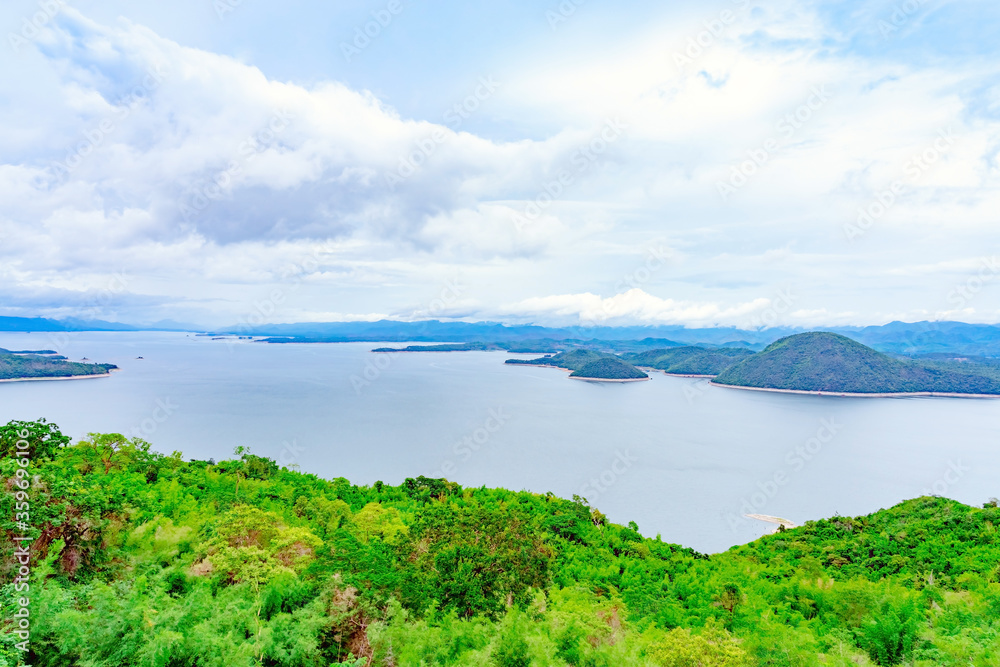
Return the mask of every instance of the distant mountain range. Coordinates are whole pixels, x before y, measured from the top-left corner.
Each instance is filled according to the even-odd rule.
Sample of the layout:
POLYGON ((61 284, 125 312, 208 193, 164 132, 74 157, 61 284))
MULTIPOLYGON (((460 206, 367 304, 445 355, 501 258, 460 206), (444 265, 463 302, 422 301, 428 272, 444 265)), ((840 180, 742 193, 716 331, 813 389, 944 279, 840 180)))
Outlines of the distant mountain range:
POLYGON ((122 323, 99 320, 86 320, 71 318, 57 320, 42 318, 29 318, 0 316, 0 332, 70 332, 93 331, 199 331, 198 326, 168 320, 164 320, 145 326, 139 326, 122 323))
MULTIPOLYGON (((553 352, 578 346, 602 347, 615 352, 640 352, 660 348, 689 346, 746 348, 757 351, 784 337, 801 333, 806 330, 784 327, 750 331, 731 328, 712 328, 690 329, 679 326, 585 327, 550 328, 531 325, 509 325, 487 322, 468 323, 431 321, 410 323, 390 321, 365 323, 288 324, 226 330, 229 333, 267 337, 268 342, 282 343, 329 342, 409 342, 474 343, 512 350, 511 342, 529 343, 533 352, 547 340, 553 352)), ((885 353, 908 356, 939 353, 1000 358, 1000 326, 946 322, 926 322, 910 323, 894 322, 883 326, 822 328, 821 331, 841 334, 885 353)))
MULTIPOLYGON (((546 327, 534 325, 507 325, 496 322, 446 322, 434 320, 415 322, 385 320, 373 322, 348 322, 269 324, 255 326, 235 325, 218 329, 216 333, 267 338, 271 342, 407 342, 474 343, 512 350, 517 342, 527 342, 526 352, 550 346, 573 342, 577 345, 614 341, 613 350, 620 352, 687 346, 718 347, 743 347, 757 351, 784 337, 805 332, 803 329, 784 327, 756 330, 746 330, 722 327, 693 329, 677 325, 664 326, 586 327, 546 327)), ((1000 358, 1000 326, 954 322, 892 323, 880 326, 856 327, 825 327, 822 331, 842 334, 884 353, 898 355, 951 354, 1000 358)), ((167 320, 144 326, 96 320, 0 317, 0 331, 207 331, 195 325, 167 320)))

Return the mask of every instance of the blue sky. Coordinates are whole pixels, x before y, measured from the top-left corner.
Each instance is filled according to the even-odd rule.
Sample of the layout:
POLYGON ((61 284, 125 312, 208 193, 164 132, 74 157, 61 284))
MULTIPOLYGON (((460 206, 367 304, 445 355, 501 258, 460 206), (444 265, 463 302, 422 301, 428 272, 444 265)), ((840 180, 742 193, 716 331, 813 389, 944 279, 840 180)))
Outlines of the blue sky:
POLYGON ((0 80, 0 315, 90 317, 144 323, 169 318, 213 327, 245 321, 457 318, 552 324, 825 325, 931 319, 1000 322, 997 246, 1000 111, 999 6, 988 2, 858 2, 578 3, 362 2, 183 0, 174 3, 13 1, 0 8, 4 39, 0 80))

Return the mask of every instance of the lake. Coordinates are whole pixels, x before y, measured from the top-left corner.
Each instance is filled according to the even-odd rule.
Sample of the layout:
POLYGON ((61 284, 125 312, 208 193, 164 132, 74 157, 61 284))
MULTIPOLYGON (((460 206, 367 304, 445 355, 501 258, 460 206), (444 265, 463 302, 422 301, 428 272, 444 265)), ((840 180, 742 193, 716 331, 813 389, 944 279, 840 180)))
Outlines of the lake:
POLYGON ((444 476, 465 486, 485 486, 585 497, 618 524, 634 520, 642 533, 711 553, 757 538, 774 526, 742 516, 751 513, 781 516, 797 523, 832 516, 865 514, 929 492, 977 505, 1000 493, 1000 400, 931 398, 858 399, 751 392, 710 386, 703 380, 654 375, 651 382, 609 384, 574 381, 558 369, 504 365, 504 352, 371 354, 374 343, 278 345, 200 337, 187 333, 144 333, 0 334, 0 347, 8 349, 56 349, 71 358, 114 363, 123 369, 109 378, 72 381, 0 383, 0 420, 49 418, 75 439, 92 432, 117 432, 144 437, 160 452, 182 451, 186 458, 228 458, 236 445, 322 477, 344 477, 362 486, 380 480, 394 485, 417 475, 444 476))

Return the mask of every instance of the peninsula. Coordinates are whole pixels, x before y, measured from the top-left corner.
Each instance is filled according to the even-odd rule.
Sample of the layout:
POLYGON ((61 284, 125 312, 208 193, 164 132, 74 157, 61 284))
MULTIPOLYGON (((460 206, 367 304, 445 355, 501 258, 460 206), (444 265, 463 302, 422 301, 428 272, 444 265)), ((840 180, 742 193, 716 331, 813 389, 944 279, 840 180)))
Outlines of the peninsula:
POLYGON ((13 352, 0 348, 0 381, 54 380, 59 379, 78 379, 108 376, 112 370, 117 370, 117 366, 113 364, 95 364, 70 361, 50 350, 13 352))
POLYGON ((624 354, 621 358, 636 366, 652 368, 671 375, 707 377, 715 376, 733 364, 754 354, 752 350, 740 347, 730 348, 707 348, 695 346, 685 346, 673 348, 651 350, 643 352, 624 354))

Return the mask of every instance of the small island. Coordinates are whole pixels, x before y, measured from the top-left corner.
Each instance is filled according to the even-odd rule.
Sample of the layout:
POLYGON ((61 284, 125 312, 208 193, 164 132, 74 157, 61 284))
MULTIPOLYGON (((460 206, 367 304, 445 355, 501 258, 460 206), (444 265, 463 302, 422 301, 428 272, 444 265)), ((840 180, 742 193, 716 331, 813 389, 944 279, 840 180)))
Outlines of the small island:
POLYGON ((514 365, 547 366, 556 367, 572 371, 578 371, 588 364, 604 359, 619 359, 615 355, 588 349, 575 349, 535 359, 509 359, 504 363, 514 365))
POLYGON ((439 344, 410 345, 402 348, 390 347, 382 347, 373 349, 372 352, 378 353, 415 352, 456 352, 479 351, 492 351, 505 349, 496 345, 481 343, 446 343, 439 344))
POLYGON ((14 352, 0 348, 0 382, 8 382, 38 380, 56 380, 106 377, 119 368, 113 364, 94 364, 69 361, 64 357, 51 350, 35 351, 20 351, 14 352))
POLYGON ((585 364, 581 369, 573 372, 569 377, 573 379, 603 382, 630 382, 645 381, 651 379, 648 375, 630 364, 616 358, 605 358, 585 364))
POLYGON ((549 356, 529 360, 509 359, 504 363, 512 365, 524 365, 554 367, 572 371, 570 377, 574 379, 613 382, 627 382, 649 380, 649 376, 631 364, 613 354, 592 350, 576 349, 549 356))

